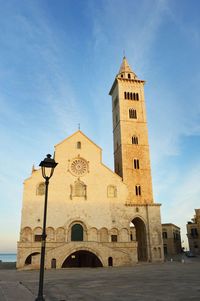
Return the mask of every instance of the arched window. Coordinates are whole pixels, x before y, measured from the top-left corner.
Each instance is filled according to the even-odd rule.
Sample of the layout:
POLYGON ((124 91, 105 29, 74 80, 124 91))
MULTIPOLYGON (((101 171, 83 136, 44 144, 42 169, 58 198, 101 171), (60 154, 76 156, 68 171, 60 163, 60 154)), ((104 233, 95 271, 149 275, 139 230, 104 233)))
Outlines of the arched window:
POLYGON ((71 241, 83 241, 83 229, 82 225, 78 224, 74 224, 71 229, 71 241))
POLYGON ((140 196, 141 194, 141 186, 140 185, 136 185, 135 188, 135 192, 136 196, 140 196))
POLYGON ((131 75, 129 73, 128 75, 128 79, 131 79, 131 75))
POLYGON ((139 169, 140 168, 139 165, 139 159, 134 159, 133 161, 134 169, 139 169))
POLYGON ((136 136, 132 136, 132 144, 138 144, 138 137, 136 136))
POLYGON ((39 184, 36 189, 36 195, 44 195, 45 193, 45 184, 46 183, 43 182, 39 183, 39 184))
POLYGON ((129 118, 137 119, 137 113, 135 109, 129 109, 129 118))
POLYGON ((81 149, 81 142, 79 140, 77 143, 77 149, 81 149))
POLYGON ((70 197, 72 200, 75 197, 84 197, 86 200, 87 196, 87 187, 83 182, 78 179, 79 180, 75 181, 73 185, 70 185, 71 192, 70 197))
POLYGON ((125 91, 124 93, 124 97, 126 100, 127 96, 127 93, 125 91))
POLYGON ((140 94, 136 93, 136 98, 137 102, 139 99, 139 95, 140 94))

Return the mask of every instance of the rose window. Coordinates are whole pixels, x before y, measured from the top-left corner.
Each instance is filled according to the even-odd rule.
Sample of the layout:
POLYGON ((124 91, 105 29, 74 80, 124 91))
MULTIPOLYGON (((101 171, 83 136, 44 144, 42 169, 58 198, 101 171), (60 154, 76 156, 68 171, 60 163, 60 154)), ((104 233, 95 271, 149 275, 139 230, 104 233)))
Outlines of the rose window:
POLYGON ((71 164, 71 169, 70 167, 72 174, 73 174, 77 176, 83 176, 86 172, 87 174, 88 168, 87 162, 83 159, 79 158, 78 159, 74 159, 72 163, 71 164))

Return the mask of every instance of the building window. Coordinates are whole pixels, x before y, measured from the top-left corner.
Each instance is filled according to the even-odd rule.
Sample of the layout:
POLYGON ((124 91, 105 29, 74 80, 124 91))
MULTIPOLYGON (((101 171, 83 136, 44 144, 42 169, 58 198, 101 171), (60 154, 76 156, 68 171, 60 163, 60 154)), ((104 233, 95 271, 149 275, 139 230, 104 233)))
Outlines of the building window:
POLYGON ((85 182, 83 182, 78 179, 79 180, 75 181, 73 185, 70 185, 70 191, 71 189, 70 198, 73 199, 73 197, 84 197, 86 200, 87 196, 87 186, 83 183, 85 182))
POLYGON ((130 100, 134 100, 138 101, 139 99, 139 94, 137 93, 128 92, 124 92, 124 98, 130 100))
POLYGON ((197 228, 191 228, 191 236, 193 237, 197 237, 198 235, 198 233, 197 228))
POLYGON ((132 136, 132 144, 138 144, 138 137, 136 136, 132 136))
POLYGON ((129 118, 133 119, 137 119, 137 113, 135 109, 129 109, 129 118))
POLYGON ((83 241, 83 227, 79 224, 74 224, 71 229, 71 241, 83 241))
POLYGON ((136 196, 141 196, 141 186, 140 185, 136 185, 135 188, 135 192, 136 196))
POLYGON ((117 190, 116 186, 110 185, 107 187, 107 197, 113 198, 117 197, 117 190))
POLYGON ((140 168, 139 165, 139 159, 134 159, 134 163, 133 161, 134 165, 134 169, 139 169, 140 168))
POLYGON ((38 235, 38 234, 34 236, 34 240, 35 242, 39 242, 42 241, 42 235, 38 235))
POLYGON ((43 182, 39 184, 36 189, 36 195, 44 195, 45 193, 45 182, 44 184, 43 182))
POLYGON ((117 242, 117 235, 111 235, 111 241, 113 242, 117 242))
POLYGON ((131 75, 129 73, 128 75, 128 79, 131 79, 131 75))
POLYGON ((77 143, 77 149, 81 149, 81 142, 79 140, 77 143))
POLYGON ((168 237, 167 236, 167 232, 162 232, 163 239, 167 239, 168 237))

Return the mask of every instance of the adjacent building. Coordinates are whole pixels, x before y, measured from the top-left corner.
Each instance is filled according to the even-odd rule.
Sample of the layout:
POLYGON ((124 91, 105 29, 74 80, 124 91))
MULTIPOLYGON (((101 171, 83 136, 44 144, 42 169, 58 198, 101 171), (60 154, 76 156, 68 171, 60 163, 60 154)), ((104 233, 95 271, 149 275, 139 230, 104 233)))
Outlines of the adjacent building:
MULTIPOLYGON (((115 171, 111 170, 102 163, 102 149, 89 139, 84 133, 79 130, 55 146, 55 160, 58 164, 50 181, 49 188, 47 220, 47 231, 46 258, 45 262, 46 268, 57 268, 91 266, 130 266, 140 261, 163 261, 163 247, 160 211, 160 204, 155 203, 153 197, 151 172, 144 90, 144 80, 140 80, 131 69, 125 57, 109 93, 112 99, 113 134, 114 142, 114 161, 115 171)), ((45 187, 40 169, 33 169, 31 176, 24 181, 24 187, 21 222, 20 238, 18 244, 17 268, 37 268, 39 264, 45 187)))
POLYGON ((164 254, 166 257, 169 256, 180 254, 182 251, 181 241, 181 237, 180 228, 177 226, 171 223, 164 223, 166 224, 162 224, 162 230, 163 244, 164 254))
POLYGON ((195 214, 191 221, 188 222, 186 228, 187 226, 187 233, 189 248, 190 250, 194 255, 199 254, 200 254, 200 209, 195 209, 195 214))

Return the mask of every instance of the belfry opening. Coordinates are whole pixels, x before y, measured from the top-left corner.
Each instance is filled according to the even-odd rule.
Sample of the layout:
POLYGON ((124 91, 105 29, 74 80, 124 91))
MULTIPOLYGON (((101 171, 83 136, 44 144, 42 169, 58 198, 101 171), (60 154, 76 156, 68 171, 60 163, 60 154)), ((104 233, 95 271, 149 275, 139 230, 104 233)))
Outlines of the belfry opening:
POLYGON ((103 267, 102 263, 98 257, 93 253, 89 251, 85 250, 79 250, 81 251, 77 251, 69 255, 65 260, 62 265, 62 268, 77 267, 103 267))

